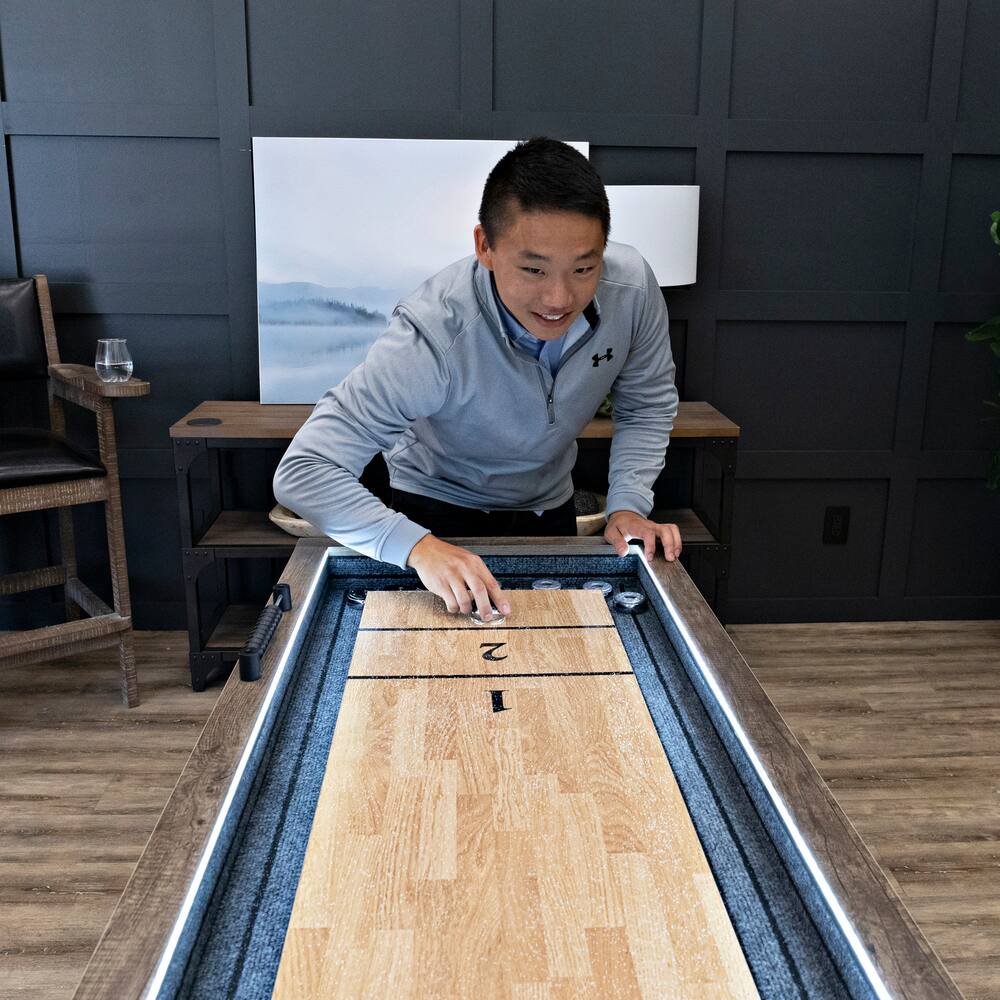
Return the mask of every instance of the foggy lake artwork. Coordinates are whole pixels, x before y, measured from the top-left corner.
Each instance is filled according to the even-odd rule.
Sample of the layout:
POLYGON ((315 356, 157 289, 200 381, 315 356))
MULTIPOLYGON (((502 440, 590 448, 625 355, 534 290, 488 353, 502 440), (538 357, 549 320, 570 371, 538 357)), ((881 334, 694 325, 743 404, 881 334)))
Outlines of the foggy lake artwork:
POLYGON ((405 293, 401 290, 385 290, 374 288, 333 288, 306 282, 267 283, 258 282, 258 311, 262 402, 314 402, 328 389, 337 384, 366 357, 369 347, 385 330, 395 304, 405 293))
MULTIPOLYGON (((483 184, 493 166, 516 140, 439 140, 254 137, 253 154, 257 271, 260 396, 261 403, 313 403, 364 360, 372 343, 385 331, 397 302, 438 271, 473 252, 473 236, 483 184)), ((587 143, 572 143, 587 156, 587 143)))

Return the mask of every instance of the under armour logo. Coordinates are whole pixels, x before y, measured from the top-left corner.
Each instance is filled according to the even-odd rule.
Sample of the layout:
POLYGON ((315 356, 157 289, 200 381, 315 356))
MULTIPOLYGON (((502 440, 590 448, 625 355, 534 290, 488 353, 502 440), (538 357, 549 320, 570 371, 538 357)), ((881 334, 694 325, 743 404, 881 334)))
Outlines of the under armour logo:
POLYGON ((604 355, 600 355, 596 354, 592 356, 593 367, 597 368, 601 360, 611 361, 613 358, 612 349, 609 347, 604 355))

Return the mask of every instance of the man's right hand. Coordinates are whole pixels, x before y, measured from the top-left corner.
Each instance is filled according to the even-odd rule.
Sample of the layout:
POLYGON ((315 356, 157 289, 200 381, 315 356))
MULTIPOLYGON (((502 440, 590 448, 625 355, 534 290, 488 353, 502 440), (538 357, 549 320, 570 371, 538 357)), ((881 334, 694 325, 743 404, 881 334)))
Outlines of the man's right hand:
POLYGON ((474 604, 481 618, 488 620, 492 615, 491 604, 503 615, 510 614, 510 606, 503 596, 502 589, 483 561, 476 555, 460 547, 452 545, 430 534, 423 537, 412 549, 406 564, 415 570, 427 589, 444 600, 449 612, 469 614, 474 604))

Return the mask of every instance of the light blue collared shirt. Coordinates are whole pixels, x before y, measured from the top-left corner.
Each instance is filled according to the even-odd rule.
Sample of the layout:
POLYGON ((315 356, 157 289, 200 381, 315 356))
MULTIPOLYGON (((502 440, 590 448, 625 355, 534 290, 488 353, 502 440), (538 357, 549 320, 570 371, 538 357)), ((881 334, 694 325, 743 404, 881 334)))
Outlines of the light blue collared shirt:
POLYGON ((583 313, 575 319, 565 334, 552 340, 545 341, 533 336, 523 326, 509 311, 502 301, 496 289, 495 282, 491 282, 498 309, 507 333, 519 348, 525 351, 545 366, 552 377, 556 377, 564 351, 589 330, 589 323, 583 313))

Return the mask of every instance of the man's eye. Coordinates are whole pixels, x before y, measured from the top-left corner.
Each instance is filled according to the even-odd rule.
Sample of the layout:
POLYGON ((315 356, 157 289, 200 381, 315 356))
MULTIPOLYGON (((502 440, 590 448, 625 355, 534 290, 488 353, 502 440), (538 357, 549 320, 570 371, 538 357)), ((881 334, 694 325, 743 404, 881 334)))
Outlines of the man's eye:
POLYGON ((577 268, 575 273, 580 274, 587 274, 593 271, 593 266, 584 266, 586 267, 577 268))
POLYGON ((530 274, 535 275, 539 275, 543 273, 541 269, 532 267, 522 267, 522 270, 530 274))

